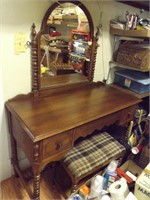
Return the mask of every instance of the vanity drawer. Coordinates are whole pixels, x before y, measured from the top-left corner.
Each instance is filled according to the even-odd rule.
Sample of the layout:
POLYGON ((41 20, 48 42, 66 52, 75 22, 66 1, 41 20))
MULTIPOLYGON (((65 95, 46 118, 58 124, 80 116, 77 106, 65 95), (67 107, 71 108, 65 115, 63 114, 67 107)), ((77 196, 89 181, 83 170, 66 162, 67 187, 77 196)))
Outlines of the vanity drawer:
POLYGON ((73 144, 72 139, 73 138, 72 135, 72 131, 69 131, 56 135, 44 140, 43 143, 43 157, 44 159, 54 155, 55 154, 62 152, 72 147, 73 144))
POLYGON ((120 111, 103 117, 101 117, 99 119, 91 121, 91 122, 84 124, 79 127, 76 128, 74 132, 74 141, 81 137, 86 137, 86 136, 91 134, 92 133, 96 130, 101 130, 103 127, 111 125, 115 123, 120 119, 121 113, 120 111))
POLYGON ((138 107, 136 106, 132 106, 128 108, 127 108, 123 110, 122 109, 121 115, 120 122, 119 120, 119 125, 124 125, 131 121, 132 120, 133 120, 136 108, 138 107))

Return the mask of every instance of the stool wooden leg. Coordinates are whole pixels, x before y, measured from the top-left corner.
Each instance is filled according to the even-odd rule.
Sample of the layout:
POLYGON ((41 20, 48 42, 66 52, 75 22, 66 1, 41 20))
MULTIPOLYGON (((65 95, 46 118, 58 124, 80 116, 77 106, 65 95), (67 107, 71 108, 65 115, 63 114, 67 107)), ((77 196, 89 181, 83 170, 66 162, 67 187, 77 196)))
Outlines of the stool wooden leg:
POLYGON ((71 190, 72 193, 76 192, 77 184, 75 182, 72 187, 72 192, 71 190))

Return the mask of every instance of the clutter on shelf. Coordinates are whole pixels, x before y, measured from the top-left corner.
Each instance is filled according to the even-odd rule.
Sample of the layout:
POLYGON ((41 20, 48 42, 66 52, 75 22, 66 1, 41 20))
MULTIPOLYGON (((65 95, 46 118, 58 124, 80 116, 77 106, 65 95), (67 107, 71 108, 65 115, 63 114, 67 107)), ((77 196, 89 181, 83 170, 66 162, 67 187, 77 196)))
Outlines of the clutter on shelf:
POLYGON ((150 20, 148 19, 143 19, 142 16, 142 12, 141 14, 133 13, 129 13, 129 11, 126 11, 123 18, 119 16, 117 20, 111 20, 111 27, 113 28, 125 30, 142 30, 147 29, 145 30, 150 30, 150 20))
POLYGON ((150 54, 149 42, 150 32, 149 28, 150 24, 150 20, 147 20, 147 23, 142 24, 142 20, 146 22, 146 19, 142 19, 142 15, 136 15, 136 26, 127 27, 127 25, 132 22, 135 15, 130 14, 127 12, 123 18, 119 18, 114 20, 111 20, 110 25, 110 32, 114 37, 114 49, 112 59, 110 62, 110 69, 108 77, 110 77, 109 82, 113 80, 114 87, 121 89, 126 92, 134 95, 141 99, 149 96, 150 87, 150 80, 149 76, 150 64, 149 60, 150 54))

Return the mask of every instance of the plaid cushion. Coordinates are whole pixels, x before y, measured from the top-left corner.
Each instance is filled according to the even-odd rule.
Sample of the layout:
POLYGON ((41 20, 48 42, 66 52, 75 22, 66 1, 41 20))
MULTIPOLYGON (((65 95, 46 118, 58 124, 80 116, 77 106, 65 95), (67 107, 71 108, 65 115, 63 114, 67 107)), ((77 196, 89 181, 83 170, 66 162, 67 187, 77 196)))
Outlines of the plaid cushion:
POLYGON ((69 169, 75 177, 79 177, 84 174, 90 171, 96 167, 102 164, 115 156, 119 155, 121 153, 125 150, 124 146, 122 145, 112 137, 112 136, 105 132, 104 132, 92 136, 80 142, 71 149, 65 156, 63 160, 63 162, 67 165, 69 169))

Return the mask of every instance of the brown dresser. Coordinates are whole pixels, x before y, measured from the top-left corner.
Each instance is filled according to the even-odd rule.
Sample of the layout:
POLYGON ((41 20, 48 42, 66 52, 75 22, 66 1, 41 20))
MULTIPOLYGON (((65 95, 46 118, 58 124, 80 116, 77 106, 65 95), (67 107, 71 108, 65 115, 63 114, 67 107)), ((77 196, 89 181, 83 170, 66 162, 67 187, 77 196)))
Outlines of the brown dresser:
POLYGON ((116 123, 120 125, 125 125, 132 119, 137 105, 140 101, 139 99, 131 95, 129 95, 119 90, 100 83, 98 84, 89 84, 85 87, 78 88, 53 94, 49 96, 35 97, 31 94, 25 95, 19 95, 14 98, 7 101, 5 105, 7 111, 9 130, 11 138, 12 152, 12 162, 15 172, 21 177, 28 192, 31 198, 40 199, 40 175, 45 166, 50 162, 60 160, 65 154, 69 150, 73 147, 75 141, 80 137, 84 137, 92 133, 96 129, 100 129, 106 126, 116 123), (32 168, 34 177, 33 186, 33 193, 25 182, 18 163, 16 143, 20 146, 29 160, 32 168))

